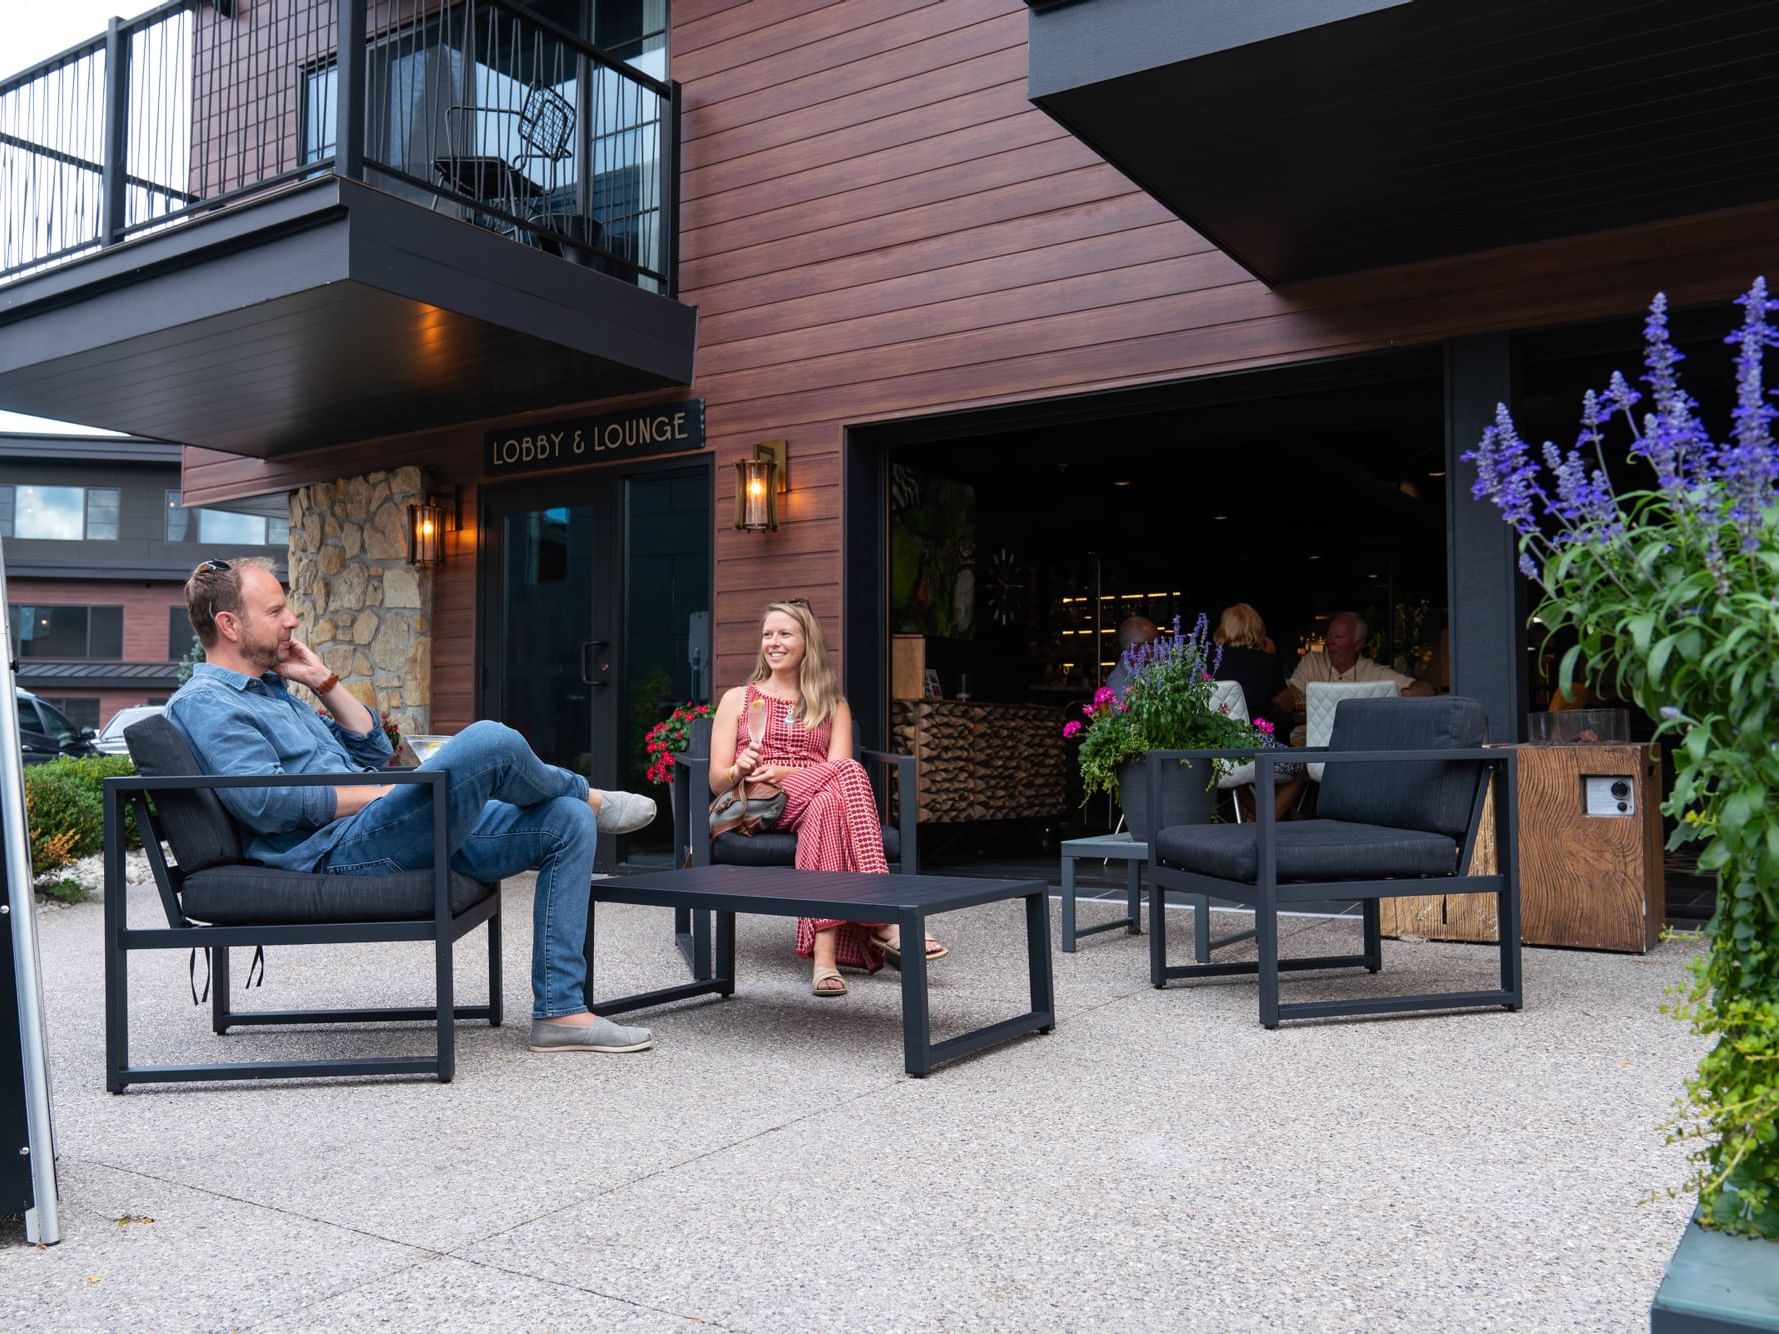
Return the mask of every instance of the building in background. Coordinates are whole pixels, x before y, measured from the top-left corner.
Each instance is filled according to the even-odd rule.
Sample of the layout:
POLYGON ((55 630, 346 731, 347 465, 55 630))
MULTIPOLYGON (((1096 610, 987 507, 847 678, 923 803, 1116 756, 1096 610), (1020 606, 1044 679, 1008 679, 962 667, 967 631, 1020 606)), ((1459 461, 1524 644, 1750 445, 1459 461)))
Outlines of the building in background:
POLYGON ((1538 694, 1511 534, 1470 496, 1466 451, 1503 401, 1530 432, 1571 440, 1580 392, 1637 358, 1640 311, 1665 289, 1699 397, 1720 401, 1729 306, 1779 246, 1779 176, 1762 169, 1779 140, 1779 31, 1746 5, 1432 0, 1230 5, 1224 0, 413 0, 276 0, 249 6, 175 0, 0 84, 11 179, 36 185, 0 195, 0 406, 183 442, 182 489, 204 506, 290 500, 291 597, 328 665, 412 730, 446 732, 494 716, 604 786, 641 784, 642 734, 664 706, 745 678, 768 597, 806 595, 826 627, 868 741, 891 730, 896 635, 921 636, 920 682, 968 701, 995 736, 995 706, 1049 712, 1030 734, 1060 748, 1056 724, 1106 667, 1118 620, 1255 604, 1284 656, 1315 646, 1330 611, 1367 612, 1378 656, 1486 704, 1494 739, 1517 737, 1538 694), (760 490, 734 503, 748 465, 760 490))
POLYGON ((282 495, 193 510, 180 504, 180 446, 138 439, 0 433, 0 539, 5 542, 8 610, 18 666, 17 683, 57 709, 74 725, 98 729, 119 707, 164 701, 176 686, 176 670, 194 641, 184 604, 183 584, 194 564, 209 556, 262 553, 284 566, 288 545, 288 500, 282 495))

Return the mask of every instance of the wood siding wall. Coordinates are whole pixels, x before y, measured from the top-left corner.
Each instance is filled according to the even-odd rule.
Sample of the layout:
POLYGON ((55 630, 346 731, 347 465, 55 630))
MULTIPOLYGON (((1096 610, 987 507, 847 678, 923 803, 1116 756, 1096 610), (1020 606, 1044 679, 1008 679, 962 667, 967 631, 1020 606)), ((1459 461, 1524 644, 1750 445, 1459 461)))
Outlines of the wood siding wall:
MULTIPOLYGON (((1636 311, 1660 288, 1679 302, 1726 300, 1766 266, 1779 239, 1779 206, 1761 206, 1630 230, 1273 289, 1255 281, 1025 100, 1027 10, 1021 0, 674 0, 671 73, 684 87, 680 291, 700 312, 695 395, 705 398, 716 466, 716 682, 738 681, 751 663, 757 611, 770 594, 807 594, 837 640, 842 610, 840 453, 847 426, 1437 341, 1453 334, 1545 326, 1636 311), (742 534, 729 529, 731 460, 761 438, 789 440, 794 488, 777 534, 742 534)), ((264 463, 188 452, 185 483, 192 503, 291 485, 346 467, 351 451, 264 463)), ((378 467, 418 458, 445 474, 473 475, 482 422, 377 446, 378 467)), ((467 647, 441 638, 434 673, 438 726, 466 723, 473 691, 467 647)), ((434 594, 455 612, 474 606, 473 561, 447 564, 434 594)))

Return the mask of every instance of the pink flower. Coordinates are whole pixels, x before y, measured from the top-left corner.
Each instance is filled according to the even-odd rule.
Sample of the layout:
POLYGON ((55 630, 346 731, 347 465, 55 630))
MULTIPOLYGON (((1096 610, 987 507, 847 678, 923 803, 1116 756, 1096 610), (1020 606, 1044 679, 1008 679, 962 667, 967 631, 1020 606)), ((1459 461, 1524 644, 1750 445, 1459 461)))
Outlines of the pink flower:
POLYGON ((1253 726, 1267 736, 1272 736, 1275 732, 1274 724, 1263 718, 1258 718, 1253 721, 1253 726))
POLYGON ((1078 720, 1070 720, 1063 725, 1062 734, 1064 738, 1072 737, 1082 731, 1084 725, 1078 720))
POLYGON ((1093 703, 1095 707, 1102 706, 1116 697, 1115 692, 1111 687, 1102 685, 1096 691, 1093 697, 1093 703))
POLYGON ((1209 681, 1213 679, 1212 675, 1207 672, 1201 674, 1203 680, 1209 681))

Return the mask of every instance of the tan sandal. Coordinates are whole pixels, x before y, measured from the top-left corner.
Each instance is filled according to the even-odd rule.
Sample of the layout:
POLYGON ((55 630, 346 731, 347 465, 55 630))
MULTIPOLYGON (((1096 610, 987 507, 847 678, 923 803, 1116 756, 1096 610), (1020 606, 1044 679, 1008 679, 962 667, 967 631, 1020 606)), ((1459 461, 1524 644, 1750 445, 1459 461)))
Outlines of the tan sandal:
MULTIPOLYGON (((887 962, 893 967, 899 970, 901 966, 901 953, 900 944, 874 935, 872 940, 884 954, 887 962)), ((949 952, 948 948, 934 938, 929 937, 925 939, 925 958, 929 961, 936 960, 946 956, 949 952)))
POLYGON ((815 970, 812 980, 811 990, 813 995, 826 998, 839 997, 847 994, 847 985, 838 970, 831 968, 815 970), (824 983, 837 983, 838 985, 823 986, 824 983))

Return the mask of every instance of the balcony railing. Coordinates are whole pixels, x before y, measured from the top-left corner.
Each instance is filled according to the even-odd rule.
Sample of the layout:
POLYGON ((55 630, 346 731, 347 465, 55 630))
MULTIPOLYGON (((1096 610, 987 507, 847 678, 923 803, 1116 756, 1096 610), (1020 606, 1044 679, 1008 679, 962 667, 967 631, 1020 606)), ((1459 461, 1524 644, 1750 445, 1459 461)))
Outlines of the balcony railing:
POLYGON ((676 293, 674 251, 678 132, 677 87, 612 57, 508 0, 291 0, 242 6, 231 0, 175 0, 132 20, 114 20, 105 34, 0 82, 0 282, 26 275, 299 180, 333 171, 671 296, 676 293))

